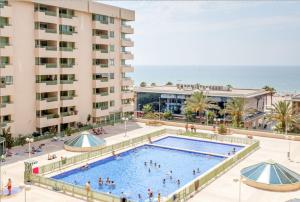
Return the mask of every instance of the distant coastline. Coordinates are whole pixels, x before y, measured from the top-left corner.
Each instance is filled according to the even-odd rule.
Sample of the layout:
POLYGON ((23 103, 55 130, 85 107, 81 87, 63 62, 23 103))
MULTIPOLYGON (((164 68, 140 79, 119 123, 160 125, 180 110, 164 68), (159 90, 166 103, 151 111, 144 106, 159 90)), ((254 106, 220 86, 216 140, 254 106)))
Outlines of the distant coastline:
POLYGON ((167 65, 163 66, 153 65, 146 66, 139 65, 135 67, 135 72, 131 74, 137 86, 143 81, 150 83, 164 84, 169 81, 176 83, 199 83, 207 85, 231 85, 238 88, 261 88, 266 85, 272 86, 280 93, 288 93, 295 94, 300 93, 300 66, 227 66, 181 66, 167 65))

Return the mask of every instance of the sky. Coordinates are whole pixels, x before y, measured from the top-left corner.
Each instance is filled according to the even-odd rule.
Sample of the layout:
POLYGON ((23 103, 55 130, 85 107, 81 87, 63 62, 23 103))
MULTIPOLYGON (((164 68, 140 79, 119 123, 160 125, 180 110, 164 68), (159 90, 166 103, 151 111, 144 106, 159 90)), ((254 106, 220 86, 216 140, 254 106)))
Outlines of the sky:
POLYGON ((134 28, 135 32, 131 37, 134 41, 134 48, 131 49, 134 55, 133 65, 280 65, 300 65, 300 1, 228 1, 140 1, 100 1, 100 2, 125 8, 135 10, 136 20, 130 23, 134 28))

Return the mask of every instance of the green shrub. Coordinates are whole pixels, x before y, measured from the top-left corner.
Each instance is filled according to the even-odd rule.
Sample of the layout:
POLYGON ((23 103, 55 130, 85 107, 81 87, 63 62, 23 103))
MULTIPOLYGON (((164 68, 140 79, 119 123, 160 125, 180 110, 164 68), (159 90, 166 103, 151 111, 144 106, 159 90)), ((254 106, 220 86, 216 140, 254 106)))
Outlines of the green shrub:
POLYGON ((225 125, 224 124, 220 124, 218 128, 218 133, 221 134, 226 134, 227 133, 227 129, 225 125))

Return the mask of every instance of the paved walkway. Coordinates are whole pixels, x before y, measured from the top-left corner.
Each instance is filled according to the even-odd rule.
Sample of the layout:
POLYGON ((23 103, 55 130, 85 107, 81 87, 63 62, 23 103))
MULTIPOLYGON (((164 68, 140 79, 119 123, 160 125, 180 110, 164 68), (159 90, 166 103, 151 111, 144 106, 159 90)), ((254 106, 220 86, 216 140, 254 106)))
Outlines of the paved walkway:
MULTIPOLYGON (((288 141, 286 140, 263 138, 258 138, 261 142, 261 148, 242 161, 237 165, 209 185, 198 193, 189 201, 194 202, 238 202, 238 183, 233 182, 233 179, 239 177, 239 171, 244 167, 266 160, 272 159, 299 173, 300 173, 300 142, 292 142, 291 147, 292 154, 291 157, 293 162, 287 160, 286 153, 288 149, 288 141)), ((267 202, 284 202, 290 199, 296 198, 300 198, 300 191, 292 192, 280 193, 264 191, 253 188, 243 184, 242 187, 242 202, 267 202)), ((129 128, 128 137, 124 137, 124 125, 120 124, 110 128, 105 128, 109 134, 107 134, 105 138, 108 144, 112 144, 130 138, 138 136, 158 130, 164 127, 157 127, 146 126, 141 123, 130 123, 129 128)), ((27 195, 27 201, 34 202, 51 202, 55 201, 66 202, 71 202, 83 201, 83 199, 76 198, 56 192, 34 186, 32 186, 32 190, 27 195)), ((11 177, 14 185, 18 185, 23 182, 24 163, 22 160, 14 163, 9 164, 2 167, 2 179, 6 182, 9 177, 11 177)), ((55 152, 56 156, 72 156, 78 154, 78 153, 64 151, 58 142, 55 152)), ((24 192, 3 200, 9 202, 15 202, 24 201, 24 192)), ((43 155, 34 157, 39 163, 41 165, 48 163, 46 151, 43 155)), ((168 128, 179 129, 175 127, 165 127, 168 128)))

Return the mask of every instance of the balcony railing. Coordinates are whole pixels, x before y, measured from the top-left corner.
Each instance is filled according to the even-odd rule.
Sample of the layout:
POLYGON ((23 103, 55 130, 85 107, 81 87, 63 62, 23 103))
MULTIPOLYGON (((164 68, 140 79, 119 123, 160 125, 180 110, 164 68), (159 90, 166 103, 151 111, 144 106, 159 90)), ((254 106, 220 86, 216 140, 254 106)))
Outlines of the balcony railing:
POLYGON ((5 68, 7 64, 8 65, 10 64, 7 63, 0 63, 0 68, 5 68))
POLYGON ((3 8, 4 6, 8 6, 8 1, 0 1, 0 8, 3 8))
POLYGON ((60 34, 70 35, 74 35, 72 34, 76 33, 78 32, 67 30, 60 30, 60 34))
POLYGON ((110 94, 107 92, 101 92, 103 93, 99 93, 96 95, 107 96, 110 94))
POLYGON ((60 67, 63 68, 71 68, 76 64, 60 64, 60 67))
POLYGON ((107 35, 100 35, 100 38, 104 39, 108 39, 110 37, 107 35))
POLYGON ((5 48, 3 47, 8 46, 11 45, 7 42, 0 42, 0 48, 5 48))
POLYGON ((75 80, 60 80, 60 83, 63 84, 70 84, 74 83, 75 80))
POLYGON ((108 64, 100 64, 100 67, 103 68, 108 68, 108 64))
POLYGON ((63 100, 73 100, 75 96, 61 96, 60 99, 63 100))
POLYGON ((97 78, 99 79, 95 79, 100 81, 103 82, 108 82, 109 79, 107 78, 97 78))
POLYGON ((58 100, 58 97, 49 97, 44 99, 48 102, 53 102, 58 100))
POLYGON ((75 49, 72 47, 60 47, 60 51, 73 51, 75 49))
POLYGON ((38 83, 46 83, 46 85, 57 85, 57 80, 49 80, 51 81, 47 80, 43 80, 35 82, 38 83))
POLYGON ((72 116, 72 115, 76 115, 76 113, 71 111, 72 112, 62 112, 60 113, 61 117, 72 116))
POLYGON ((72 19, 74 16, 75 18, 75 16, 71 14, 59 13, 59 17, 62 18, 67 18, 72 19))
POLYGON ((46 68, 57 68, 57 64, 55 63, 46 63, 41 65, 46 65, 46 68))
POLYGON ((55 29, 47 28, 45 29, 41 28, 41 30, 45 30, 46 33, 57 33, 57 30, 55 29))

